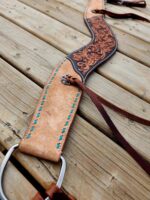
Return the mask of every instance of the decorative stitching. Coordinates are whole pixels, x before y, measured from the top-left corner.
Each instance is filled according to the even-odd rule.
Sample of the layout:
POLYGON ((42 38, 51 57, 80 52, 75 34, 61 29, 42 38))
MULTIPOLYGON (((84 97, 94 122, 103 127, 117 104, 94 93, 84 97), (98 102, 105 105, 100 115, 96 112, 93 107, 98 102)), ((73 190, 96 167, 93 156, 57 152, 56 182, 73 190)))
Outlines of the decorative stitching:
POLYGON ((41 99, 41 102, 39 103, 40 105, 36 114, 35 115, 36 117, 32 120, 32 124, 34 124, 34 127, 33 125, 30 129, 30 132, 26 134, 25 138, 27 139, 31 138, 32 134, 31 136, 31 132, 35 130, 35 124, 36 126, 38 122, 38 120, 40 117, 41 113, 43 109, 44 104, 48 93, 48 90, 55 77, 61 66, 60 64, 59 67, 56 68, 53 75, 44 89, 43 96, 41 99))
POLYGON ((61 149, 63 141, 64 141, 64 134, 67 132, 68 128, 67 128, 69 125, 74 112, 77 105, 77 103, 79 99, 81 93, 79 92, 78 92, 75 97, 74 100, 73 104, 71 105, 71 109, 68 116, 66 121, 64 125, 64 127, 61 132, 59 136, 58 137, 58 141, 56 145, 56 147, 59 151, 61 149))
MULTIPOLYGON (((31 132, 35 130, 35 126, 36 124, 37 126, 38 120, 40 117, 41 113, 43 109, 44 104, 48 93, 48 90, 55 77, 61 66, 61 64, 55 71, 53 75, 44 89, 43 96, 41 99, 40 105, 36 114, 34 115, 37 116, 33 119, 32 123, 35 124, 30 129, 30 131, 25 137, 26 139, 30 139, 32 137, 31 132)), ((73 104, 71 105, 71 109, 68 116, 63 128, 60 135, 59 135, 57 144, 56 145, 56 149, 59 150, 60 150, 62 144, 64 140, 64 135, 66 132, 70 123, 72 117, 78 102, 80 94, 82 93, 78 92, 75 97, 74 100, 73 104)))

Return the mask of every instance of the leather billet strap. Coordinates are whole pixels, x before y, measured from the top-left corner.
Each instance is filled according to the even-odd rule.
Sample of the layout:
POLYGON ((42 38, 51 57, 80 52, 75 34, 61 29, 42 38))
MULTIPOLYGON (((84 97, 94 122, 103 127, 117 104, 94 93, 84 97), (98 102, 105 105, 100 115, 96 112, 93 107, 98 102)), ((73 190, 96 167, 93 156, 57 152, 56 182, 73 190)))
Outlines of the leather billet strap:
POLYGON ((117 43, 113 33, 110 28, 105 21, 103 12, 99 14, 92 11, 97 10, 104 10, 104 0, 91 0, 86 10, 84 17, 85 22, 88 28, 91 33, 92 38, 90 43, 68 55, 64 62, 60 65, 54 69, 46 85, 45 86, 39 102, 30 124, 26 132, 24 137, 20 143, 19 148, 22 152, 36 156, 45 159, 53 161, 58 162, 62 153, 65 142, 76 112, 79 104, 82 92, 78 88, 72 87, 66 87, 63 83, 63 77, 68 74, 78 79, 83 82, 85 82, 87 78, 94 69, 99 66, 104 62, 108 60, 116 51, 117 47, 117 43))
POLYGON ((131 18, 134 19, 145 21, 150 23, 150 20, 146 18, 136 14, 132 13, 121 13, 123 14, 116 13, 103 9, 99 10, 93 10, 93 12, 99 14, 97 13, 102 14, 103 14, 108 16, 112 18, 121 19, 131 18))
POLYGON ((58 162, 60 158, 65 141, 71 125, 73 121, 80 99, 81 93, 78 89, 73 87, 68 90, 65 85, 61 83, 62 76, 68 73, 70 73, 81 80, 80 76, 73 70, 72 65, 70 61, 66 59, 61 65, 55 68, 50 77, 46 85, 45 86, 33 117, 24 137, 21 141, 19 147, 20 150, 25 153, 48 160, 55 161, 53 162, 58 162))
POLYGON ((45 194, 47 197, 47 199, 43 198, 39 192, 38 192, 32 200, 74 200, 76 199, 72 196, 66 193, 61 189, 57 187, 55 183, 52 183, 49 188, 50 189, 46 190, 45 194))
POLYGON ((104 20, 103 15, 99 15, 92 12, 92 10, 96 9, 100 9, 104 8, 103 0, 91 0, 85 14, 85 20, 86 24, 90 31, 92 35, 92 39, 90 43, 68 55, 65 61, 55 69, 49 79, 47 84, 45 86, 39 102, 30 124, 26 132, 24 137, 20 143, 19 148, 22 152, 36 156, 45 159, 53 161, 58 162, 62 153, 65 142, 71 125, 78 107, 82 92, 77 88, 73 87, 66 87, 63 83, 63 77, 69 74, 74 77, 75 77, 84 82, 88 76, 94 69, 105 61, 109 59, 115 52, 117 48, 117 44, 114 36, 112 32, 104 20))
MULTIPOLYGON (((82 92, 79 88, 72 86, 66 87, 67 82, 65 78, 68 74, 78 80, 82 83, 85 83, 86 79, 95 68, 99 66, 106 61, 116 52, 117 48, 117 43, 113 33, 110 28, 107 24, 104 19, 104 13, 97 13, 92 11, 97 10, 104 10, 104 0, 91 0, 86 10, 84 17, 85 22, 88 28, 91 33, 92 38, 90 43, 68 55, 62 64, 61 64, 54 69, 47 83, 44 88, 40 99, 30 124, 24 136, 19 145, 20 151, 40 158, 56 162, 60 160, 64 145, 72 123, 74 119, 79 103, 81 98, 82 92)), ((48 198, 52 200, 74 200, 74 198, 66 194, 59 188, 52 184, 50 188, 47 192, 48 198)), ((37 194, 35 198, 40 200, 44 200, 43 199, 40 194, 37 194)), ((100 103, 100 113, 103 109, 100 103)))
POLYGON ((114 105, 110 102, 106 100, 102 97, 98 95, 94 92, 85 86, 81 81, 76 78, 72 78, 71 76, 68 76, 67 81, 72 85, 76 86, 88 94, 92 101, 95 105, 102 116, 109 127, 118 143, 122 146, 143 169, 146 173, 150 175, 150 163, 141 156, 128 142, 122 135, 117 128, 113 122, 105 109, 103 105, 105 105, 110 108, 117 112, 118 112, 123 115, 130 119, 142 124, 149 126, 150 126, 150 120, 147 120, 143 118, 139 117, 124 110, 114 105))

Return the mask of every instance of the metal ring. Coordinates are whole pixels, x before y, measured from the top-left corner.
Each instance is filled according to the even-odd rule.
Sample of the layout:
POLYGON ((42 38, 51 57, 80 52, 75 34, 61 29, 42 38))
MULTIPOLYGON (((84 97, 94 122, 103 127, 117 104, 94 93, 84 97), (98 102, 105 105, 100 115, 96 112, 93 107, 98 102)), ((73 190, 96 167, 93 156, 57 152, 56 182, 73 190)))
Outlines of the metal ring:
POLYGON ((3 161, 0 167, 0 199, 3 200, 8 200, 3 191, 3 183, 2 185, 3 181, 3 177, 5 169, 6 166, 12 154, 16 149, 17 147, 18 149, 19 144, 15 144, 17 145, 12 146, 9 150, 5 156, 3 161))
POLYGON ((62 164, 60 174, 57 182, 56 185, 58 188, 61 188, 63 180, 65 175, 66 167, 66 162, 63 156, 60 157, 62 164))
MULTIPOLYGON (((59 177, 58 178, 58 182, 57 180, 56 186, 59 188, 61 188, 63 180, 65 175, 66 169, 66 162, 63 156, 60 157, 62 164, 59 177)), ((48 196, 45 200, 51 200, 48 196)))
MULTIPOLYGON (((10 158, 14 151, 18 148, 19 144, 15 144, 17 145, 12 146, 7 153, 4 158, 2 163, 0 167, 0 200, 8 200, 8 199, 5 195, 3 189, 3 177, 6 166, 10 158)), ((63 180, 65 175, 66 167, 66 162, 63 156, 60 157, 62 164, 59 177, 57 182, 56 185, 59 188, 61 188, 63 180)), ((50 200, 50 198, 48 197, 44 200, 50 200)))

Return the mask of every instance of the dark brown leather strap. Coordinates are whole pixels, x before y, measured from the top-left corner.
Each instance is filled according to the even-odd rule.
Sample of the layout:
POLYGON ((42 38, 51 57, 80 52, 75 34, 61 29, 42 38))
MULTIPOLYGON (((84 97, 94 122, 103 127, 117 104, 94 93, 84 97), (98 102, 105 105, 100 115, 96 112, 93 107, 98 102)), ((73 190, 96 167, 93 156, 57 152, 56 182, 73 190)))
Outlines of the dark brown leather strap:
POLYGON ((130 7, 146 7, 146 1, 144 0, 107 0, 108 3, 119 5, 124 5, 130 7))
MULTIPOLYGON (((68 194, 61 189, 58 188, 55 183, 52 183, 49 188, 50 189, 46 190, 45 195, 45 197, 49 197, 50 199, 51 200, 75 200, 75 198, 69 194, 68 194)), ((35 197, 31 200, 43 200, 46 198, 43 198, 39 192, 34 196, 35 197)))
POLYGON ((130 18, 140 20, 145 21, 150 23, 150 20, 149 20, 146 18, 136 14, 132 13, 127 13, 119 14, 112 12, 108 11, 104 9, 98 10, 100 9, 97 9, 92 11, 94 13, 107 15, 112 18, 121 19, 130 18))
POLYGON ((55 183, 52 183, 50 187, 46 192, 46 193, 50 198, 52 200, 75 200, 75 198, 73 196, 69 195, 61 189, 58 188, 55 183))
MULTIPOLYGON (((70 84, 77 86, 82 90, 87 93, 103 117, 105 121, 111 130, 119 144, 129 153, 132 157, 144 170, 146 172, 150 175, 150 163, 141 156, 126 140, 121 134, 109 116, 102 104, 106 102, 107 102, 107 107, 108 105, 111 109, 112 108, 112 104, 111 104, 107 101, 103 99, 91 90, 88 88, 79 80, 78 79, 69 77, 67 81, 71 83, 70 84)), ((124 111, 124 114, 122 111, 124 110, 121 110, 116 107, 117 106, 113 106, 113 110, 116 110, 116 111, 121 113, 130 118, 130 115, 125 115, 129 112, 124 111), (117 108, 117 110, 115 109, 117 108)), ((135 119, 137 122, 137 116, 136 118, 133 114, 131 119, 135 119)), ((141 121, 139 120, 138 120, 139 122, 141 121)), ((143 124, 143 121, 142 122, 143 124)))

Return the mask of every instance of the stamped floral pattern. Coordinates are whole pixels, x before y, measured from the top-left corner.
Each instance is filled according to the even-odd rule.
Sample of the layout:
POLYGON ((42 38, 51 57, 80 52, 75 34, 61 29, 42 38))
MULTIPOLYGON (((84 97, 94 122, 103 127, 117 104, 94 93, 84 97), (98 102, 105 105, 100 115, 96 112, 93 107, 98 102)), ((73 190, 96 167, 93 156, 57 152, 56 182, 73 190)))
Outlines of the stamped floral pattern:
POLYGON ((116 49, 116 41, 110 29, 104 20, 102 16, 98 16, 94 17, 87 19, 87 24, 89 25, 89 29, 90 29, 93 35, 93 40, 87 45, 69 55, 68 57, 73 63, 75 68, 78 72, 84 76, 96 66, 101 63, 108 57, 109 57, 112 51, 116 49))

